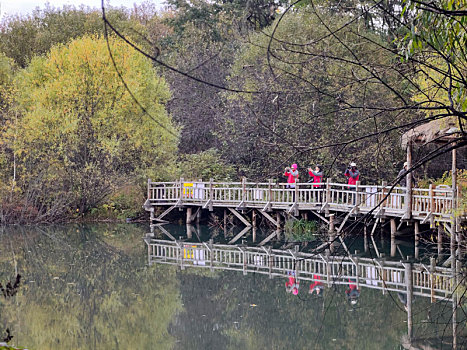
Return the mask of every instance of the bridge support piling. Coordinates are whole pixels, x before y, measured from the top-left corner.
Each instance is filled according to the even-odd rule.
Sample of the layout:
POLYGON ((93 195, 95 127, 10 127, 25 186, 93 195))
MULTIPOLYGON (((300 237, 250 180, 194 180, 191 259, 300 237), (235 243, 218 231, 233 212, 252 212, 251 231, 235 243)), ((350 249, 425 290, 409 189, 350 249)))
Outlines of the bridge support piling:
POLYGON ((384 237, 384 228, 382 223, 382 219, 381 221, 380 230, 380 241, 382 250, 384 250, 385 244, 386 243, 384 237))
POLYGON ((391 257, 395 257, 396 255, 396 245, 395 240, 396 232, 397 226, 396 228, 396 223, 395 219, 390 219, 390 225, 391 233, 390 240, 391 244, 390 251, 390 255, 391 257))
POLYGON ((188 225, 192 223, 192 209, 191 207, 187 207, 186 214, 186 224, 188 225))
POLYGON ((335 242, 335 227, 334 220, 335 214, 330 214, 329 217, 329 226, 328 235, 329 247, 331 254, 334 250, 335 242))
POLYGON ((281 229, 281 216, 280 212, 277 211, 276 214, 276 222, 277 224, 276 229, 279 230, 281 229))
POLYGON ((367 227, 365 224, 364 229, 364 252, 367 253, 368 253, 369 249, 368 238, 367 227))
POLYGON ((417 220, 414 224, 414 232, 415 238, 414 236, 415 244, 415 259, 419 259, 419 244, 420 236, 419 227, 419 223, 417 220))
POLYGON ((413 330, 412 307, 413 292, 412 273, 412 264, 410 263, 404 263, 405 271, 405 277, 407 297, 407 304, 406 306, 407 314, 408 336, 410 343, 413 337, 413 330))
POLYGON ((443 240, 443 230, 441 225, 438 226, 437 235, 437 243, 438 255, 439 259, 442 259, 442 254, 443 246, 442 248, 443 240))
POLYGON ((225 208, 223 212, 224 213, 223 220, 224 231, 226 231, 227 227, 227 211, 225 208))

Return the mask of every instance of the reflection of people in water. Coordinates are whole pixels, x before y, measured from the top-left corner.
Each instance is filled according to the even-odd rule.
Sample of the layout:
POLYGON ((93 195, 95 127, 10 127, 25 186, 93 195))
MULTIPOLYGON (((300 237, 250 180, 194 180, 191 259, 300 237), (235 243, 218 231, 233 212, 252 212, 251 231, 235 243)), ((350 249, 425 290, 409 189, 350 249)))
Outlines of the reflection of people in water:
POLYGON ((312 294, 313 294, 315 291, 317 295, 323 295, 324 289, 324 285, 321 281, 321 280, 320 276, 316 275, 313 275, 314 282, 310 284, 309 293, 312 294))
MULTIPOLYGON (((405 310, 408 311, 407 300, 408 302, 407 294, 402 292, 398 292, 397 295, 399 300, 403 305, 405 310)), ((415 298, 412 298, 412 303, 413 303, 415 298)))
POLYGON ((354 280, 348 279, 349 283, 349 290, 348 288, 345 292, 349 301, 353 305, 357 304, 358 300, 360 296, 360 291, 357 287, 354 280))
POLYGON ((291 293, 294 295, 298 295, 299 282, 295 277, 295 272, 291 271, 289 271, 288 274, 289 275, 288 280, 289 281, 285 282, 286 291, 287 293, 291 293))

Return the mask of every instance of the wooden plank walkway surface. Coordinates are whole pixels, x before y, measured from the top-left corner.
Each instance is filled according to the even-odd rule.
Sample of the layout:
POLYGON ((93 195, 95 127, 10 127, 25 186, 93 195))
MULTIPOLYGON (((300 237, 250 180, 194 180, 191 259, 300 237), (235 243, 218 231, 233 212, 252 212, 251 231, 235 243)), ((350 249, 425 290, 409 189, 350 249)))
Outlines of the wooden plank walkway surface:
POLYGON ((417 263, 399 262, 350 256, 330 256, 299 252, 292 250, 281 250, 262 247, 251 247, 201 243, 191 243, 156 239, 146 236, 145 241, 148 248, 148 264, 167 264, 179 266, 182 270, 188 267, 238 271, 244 274, 253 273, 265 274, 272 278, 276 277, 287 278, 292 270, 302 283, 316 281, 318 275, 320 281, 329 286, 339 284, 348 285, 350 279, 360 288, 367 288, 404 293, 408 291, 408 281, 412 281, 413 295, 431 298, 432 301, 452 298, 452 294, 456 289, 456 279, 452 268, 417 263), (408 270, 411 274, 411 278, 407 278, 408 270))
POLYGON ((293 189, 287 188, 286 183, 252 183, 244 181, 240 182, 186 182, 182 180, 173 182, 154 182, 148 181, 148 195, 145 206, 197 206, 211 210, 215 207, 239 209, 257 208, 265 212, 276 210, 284 210, 296 215, 301 211, 310 210, 318 212, 348 212, 352 210, 356 214, 365 214, 370 213, 375 216, 382 217, 407 218, 407 212, 411 213, 409 218, 424 222, 451 222, 453 213, 453 191, 449 188, 412 188, 412 200, 408 202, 406 188, 377 185, 351 185, 329 182, 320 184, 300 183, 293 189), (405 204, 411 202, 410 212, 405 204))

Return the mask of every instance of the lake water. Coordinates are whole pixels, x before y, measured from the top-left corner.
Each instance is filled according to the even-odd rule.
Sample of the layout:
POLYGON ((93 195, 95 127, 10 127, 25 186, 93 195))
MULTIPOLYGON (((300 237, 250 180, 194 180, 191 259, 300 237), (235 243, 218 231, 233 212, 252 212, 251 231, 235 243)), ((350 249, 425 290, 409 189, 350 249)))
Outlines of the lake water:
MULTIPOLYGON (((144 240, 150 230, 145 225, 98 225, 36 226, 3 228, 0 232, 0 281, 5 288, 7 281, 14 282, 18 273, 22 277, 15 296, 0 296, 0 341, 7 336, 7 328, 13 337, 8 344, 31 349, 300 349, 408 349, 408 315, 404 294, 371 288, 371 283, 358 286, 358 298, 349 298, 355 288, 353 280, 333 285, 324 283, 321 294, 308 294, 310 282, 301 281, 297 295, 285 291, 288 278, 249 272, 209 268, 209 261, 198 256, 197 265, 187 266, 182 270, 178 264, 167 264, 148 256, 148 247, 144 240)), ((429 297, 415 296, 412 301, 412 349, 452 349, 452 302, 448 293, 445 300, 439 299, 432 303, 429 297)), ((458 323, 456 343, 463 348, 465 318, 462 299, 456 315, 458 323)), ((184 244, 188 244, 185 226, 165 226, 166 230, 175 238, 185 238, 184 244)), ((204 241, 214 233, 214 240, 221 235, 206 228, 192 235, 192 242, 204 241)), ((159 233, 156 237, 171 244, 171 239, 159 233)), ((190 260, 191 254, 185 249, 185 259, 190 260)), ((254 244, 244 241, 240 248, 254 244)))

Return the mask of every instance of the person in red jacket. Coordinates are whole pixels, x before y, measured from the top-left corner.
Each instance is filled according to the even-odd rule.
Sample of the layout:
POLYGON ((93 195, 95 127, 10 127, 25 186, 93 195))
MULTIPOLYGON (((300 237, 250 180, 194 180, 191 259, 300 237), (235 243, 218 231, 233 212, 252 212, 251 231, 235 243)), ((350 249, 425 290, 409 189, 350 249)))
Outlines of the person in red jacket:
POLYGON ((313 294, 315 291, 317 295, 322 295, 324 290, 324 285, 321 281, 321 280, 320 276, 316 275, 313 275, 313 280, 314 278, 315 282, 310 284, 309 290, 309 294, 313 294))
POLYGON ((295 273, 291 271, 289 271, 288 274, 288 280, 289 281, 285 282, 286 291, 287 293, 291 293, 294 295, 298 295, 299 282, 295 277, 295 273))
POLYGON ((295 184, 298 179, 299 174, 297 168, 298 170, 298 165, 293 163, 291 167, 286 167, 285 170, 284 176, 288 177, 287 178, 287 184, 288 182, 287 188, 295 188, 295 184))
MULTIPOLYGON (((309 176, 310 176, 313 183, 322 183, 323 173, 322 168, 320 165, 316 165, 314 172, 311 168, 308 168, 308 170, 309 176)), ((319 185, 313 185, 314 188, 318 188, 321 186, 319 185)))
POLYGON ((347 178, 348 176, 348 184, 351 185, 356 185, 356 182, 359 181, 359 175, 360 175, 359 171, 356 166, 356 163, 352 162, 346 170, 344 174, 347 178))

